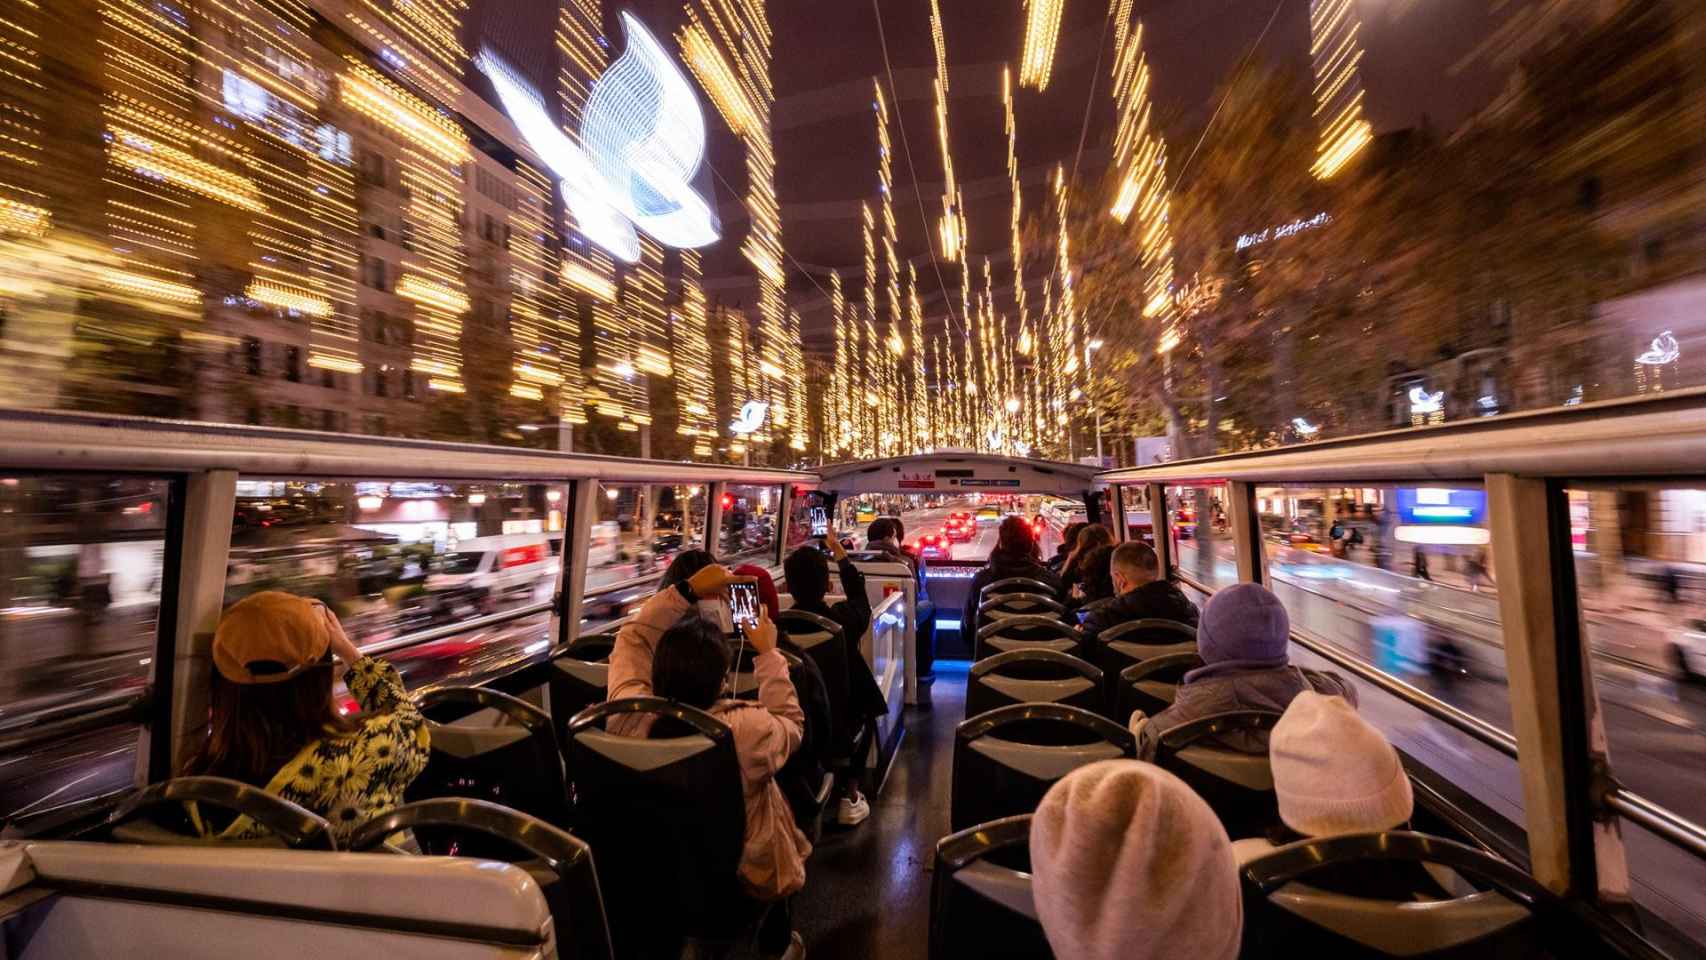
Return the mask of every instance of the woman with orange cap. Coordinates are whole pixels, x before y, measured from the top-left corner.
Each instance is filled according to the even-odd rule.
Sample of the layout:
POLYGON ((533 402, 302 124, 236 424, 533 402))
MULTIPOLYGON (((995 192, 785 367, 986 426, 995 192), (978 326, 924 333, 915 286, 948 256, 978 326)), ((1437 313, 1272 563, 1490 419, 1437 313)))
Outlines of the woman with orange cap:
MULTIPOLYGON (((211 645, 216 671, 212 690, 209 735, 203 746, 184 766, 184 774, 222 776, 255 785, 326 817, 340 842, 359 824, 400 804, 406 787, 427 764, 429 741, 427 727, 392 664, 361 655, 331 610, 319 602, 276 591, 261 591, 240 601, 224 612, 211 645), (338 661, 345 665, 344 683, 362 707, 358 717, 344 717, 333 703, 334 667, 338 661)), ((219 839, 241 839, 264 835, 266 829, 242 816, 219 831, 219 839)))

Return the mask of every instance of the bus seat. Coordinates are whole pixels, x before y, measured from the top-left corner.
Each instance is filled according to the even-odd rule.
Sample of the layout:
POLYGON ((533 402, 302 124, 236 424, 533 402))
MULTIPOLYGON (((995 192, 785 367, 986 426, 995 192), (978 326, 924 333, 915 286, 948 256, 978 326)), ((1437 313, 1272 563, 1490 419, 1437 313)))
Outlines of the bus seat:
POLYGON ((745 807, 742 780, 729 727, 705 712, 660 697, 611 700, 585 709, 569 723, 568 751, 575 801, 576 833, 590 844, 597 860, 618 955, 661 955, 679 947, 685 936, 722 936, 736 917, 745 917, 737 875, 744 839, 745 807), (623 737, 603 730, 607 717, 628 714, 650 714, 654 724, 651 738, 623 737))
MULTIPOLYGON (((430 689, 416 697, 416 703, 428 719, 432 748, 427 766, 404 793, 407 801, 452 797, 486 800, 560 825, 568 820, 567 792, 562 760, 549 714, 519 698, 485 687, 456 687, 430 689)), ((448 835, 431 844, 438 847, 452 841, 448 835)), ((464 840, 478 846, 484 838, 470 836, 464 840)))
POLYGON ((1156 657, 1197 653, 1196 629, 1188 624, 1157 618, 1144 618, 1115 625, 1102 631, 1087 643, 1087 657, 1101 667, 1110 684, 1110 698, 1118 694, 1118 679, 1123 671, 1134 664, 1156 657))
POLYGON ((1117 722, 1127 722, 1134 710, 1141 710, 1148 716, 1154 716, 1174 703, 1177 687, 1187 672, 1205 665, 1200 656, 1193 651, 1151 657, 1126 667, 1118 676, 1112 701, 1114 705, 1113 718, 1117 722))
POLYGON ((958 830, 993 819, 1033 811, 1050 785, 1075 768, 1101 760, 1135 756, 1134 738, 1128 730, 1088 710, 1054 703, 1028 703, 996 708, 960 723, 956 729, 950 788, 950 829, 958 830))
POLYGON ((1562 902, 1517 867, 1482 850, 1439 837, 1407 831, 1392 831, 1307 839, 1278 848, 1243 865, 1240 874, 1246 904, 1246 947, 1295 955, 1362 957, 1488 957, 1569 955, 1569 922, 1562 902), (1481 888, 1451 899, 1405 901, 1372 899, 1324 890, 1308 884, 1311 875, 1336 867, 1367 861, 1420 863, 1472 879, 1481 888))
POLYGON ((216 777, 197 776, 175 778, 150 785, 127 798, 98 826, 78 839, 105 839, 117 842, 152 845, 214 845, 222 847, 288 847, 311 850, 334 850, 337 844, 326 819, 289 800, 237 780, 216 777), (212 837, 237 817, 246 815, 269 831, 267 836, 248 840, 220 841, 212 837))
MULTIPOLYGON (((538 882, 549 904, 557 939, 569 957, 610 960, 613 956, 607 919, 591 849, 585 842, 535 817, 492 803, 458 797, 411 802, 362 824, 350 838, 349 849, 358 853, 382 849, 388 837, 407 830, 419 838, 435 827, 452 827, 456 834, 477 833, 500 842, 507 848, 501 858, 479 853, 480 859, 500 859, 525 868, 538 882)), ((459 845, 443 850, 424 849, 425 853, 466 854, 459 845)))
POLYGON ((1053 957, 1037 917, 1031 887, 1028 843, 1031 814, 1022 814, 980 824, 942 838, 937 844, 932 881, 929 954, 931 958, 968 957, 1048 958, 1053 957))
POLYGON ((608 696, 609 655, 613 644, 595 644, 582 641, 553 657, 548 682, 550 710, 559 745, 566 744, 568 721, 586 707, 605 701, 608 696))
MULTIPOLYGON (((816 664, 787 649, 778 647, 778 651, 785 660, 806 720, 802 744, 789 759, 777 778, 799 826, 815 844, 821 836, 822 817, 833 791, 834 775, 820 763, 832 741, 834 712, 821 671, 816 664)), ((755 648, 732 641, 736 649, 730 683, 732 695, 742 699, 756 700, 759 694, 752 662, 757 655, 755 648)))
POLYGON ((1051 615, 1019 615, 988 623, 977 631, 974 659, 979 660, 997 653, 1013 650, 1045 648, 1068 654, 1076 655, 1081 651, 1082 639, 1078 631, 1051 615))
POLYGON ((1100 713, 1105 707, 1101 671, 1081 658, 1049 649, 1020 649, 1000 653, 977 662, 969 669, 966 694, 966 716, 973 717, 995 708, 1016 703, 1060 703, 1100 713))
POLYGON ((1225 746, 1217 741, 1229 734, 1264 734, 1272 729, 1282 715, 1274 711, 1249 710, 1218 713, 1183 724, 1155 737, 1145 736, 1145 750, 1153 762, 1178 776, 1199 793, 1220 818, 1232 839, 1259 835, 1279 821, 1277 801, 1267 752, 1254 753, 1225 746))
POLYGON ((1052 615, 1060 618, 1065 612, 1064 606, 1052 596, 1035 593, 1006 593, 992 596, 980 603, 977 613, 978 623, 982 625, 1011 617, 1025 615, 1052 615))
POLYGON ((1043 581, 1025 577, 1009 577, 985 583, 978 597, 980 606, 995 596, 1005 594, 1030 594, 1053 599, 1056 588, 1043 581))
POLYGON ((0 939, 10 960, 61 960, 94 956, 172 957, 176 960, 227 960, 236 944, 245 958, 292 960, 305 956, 406 956, 430 959, 531 960, 557 956, 552 916, 537 881, 519 867, 468 860, 274 849, 245 850, 238 855, 225 848, 34 841, 0 845, 0 863, 22 853, 33 879, 0 902, 0 939))

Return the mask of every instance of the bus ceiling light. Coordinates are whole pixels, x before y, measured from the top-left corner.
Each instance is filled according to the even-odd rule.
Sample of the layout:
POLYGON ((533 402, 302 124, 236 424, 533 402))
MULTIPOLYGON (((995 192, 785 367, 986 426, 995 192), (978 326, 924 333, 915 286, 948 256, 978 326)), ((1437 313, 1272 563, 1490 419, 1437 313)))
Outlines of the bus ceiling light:
POLYGON ((615 488, 609 488, 605 490, 605 494, 608 499, 615 502, 620 496, 620 491, 615 488))
POLYGON ((384 498, 380 496, 371 494, 358 497, 357 504, 362 511, 375 511, 379 509, 383 506, 384 498))
POLYGON ((485 504, 487 500, 487 495, 483 493, 477 492, 468 495, 467 499, 467 503, 471 506, 477 507, 485 504))

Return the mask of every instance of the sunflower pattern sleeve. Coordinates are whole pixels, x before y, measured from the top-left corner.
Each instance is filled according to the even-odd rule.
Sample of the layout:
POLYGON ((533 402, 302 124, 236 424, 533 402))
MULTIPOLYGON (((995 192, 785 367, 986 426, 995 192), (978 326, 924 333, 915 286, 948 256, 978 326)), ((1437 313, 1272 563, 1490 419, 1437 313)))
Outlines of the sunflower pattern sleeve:
MULTIPOLYGON (((340 842, 346 841, 358 825, 403 803, 405 790, 427 764, 430 742, 427 724, 410 698, 394 665, 371 658, 362 658, 351 666, 344 683, 362 706, 358 729, 346 736, 320 738, 306 745, 267 785, 267 790, 327 818, 340 842)), ((223 834, 231 839, 262 835, 264 830, 244 816, 223 834)))

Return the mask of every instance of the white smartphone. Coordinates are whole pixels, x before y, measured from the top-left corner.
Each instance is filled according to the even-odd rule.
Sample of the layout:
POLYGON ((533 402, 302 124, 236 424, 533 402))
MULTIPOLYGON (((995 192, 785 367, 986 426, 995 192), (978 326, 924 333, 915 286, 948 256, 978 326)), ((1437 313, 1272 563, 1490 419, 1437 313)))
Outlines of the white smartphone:
POLYGON ((828 524, 826 512, 823 507, 810 507, 811 537, 823 537, 828 535, 828 524))
POLYGON ((758 616, 759 595, 756 584, 735 583, 729 586, 729 606, 734 633, 744 637, 748 628, 756 624, 758 616))

